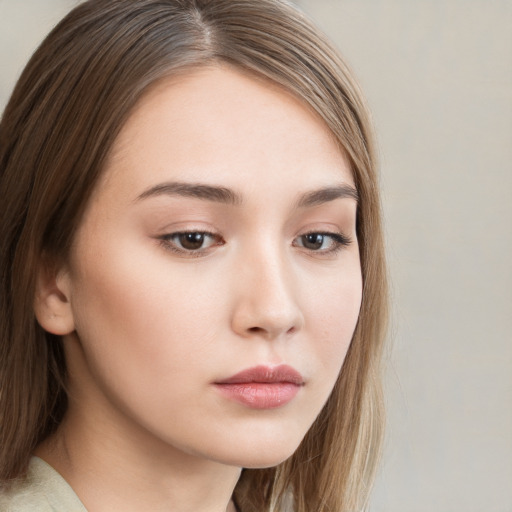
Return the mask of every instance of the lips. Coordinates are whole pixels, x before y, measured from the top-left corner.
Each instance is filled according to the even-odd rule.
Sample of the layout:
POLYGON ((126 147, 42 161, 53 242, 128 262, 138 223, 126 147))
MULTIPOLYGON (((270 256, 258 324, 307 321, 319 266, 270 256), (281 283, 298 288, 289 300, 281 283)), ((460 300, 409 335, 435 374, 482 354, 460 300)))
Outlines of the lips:
POLYGON ((302 375, 295 369, 287 365, 281 365, 276 367, 258 366, 244 370, 228 378, 215 383, 216 387, 225 398, 232 400, 253 409, 272 409, 286 405, 295 397, 304 383, 302 375))

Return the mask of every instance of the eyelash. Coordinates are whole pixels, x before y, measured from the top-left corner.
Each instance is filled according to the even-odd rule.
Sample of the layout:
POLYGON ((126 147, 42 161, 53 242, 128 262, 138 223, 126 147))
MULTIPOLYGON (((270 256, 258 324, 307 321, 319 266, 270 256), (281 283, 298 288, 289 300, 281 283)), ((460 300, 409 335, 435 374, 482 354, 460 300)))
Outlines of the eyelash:
MULTIPOLYGON (((351 239, 345 235, 341 233, 333 232, 313 231, 301 234, 297 239, 303 240, 306 237, 314 235, 323 237, 327 237, 331 239, 331 247, 326 250, 315 250, 309 249, 307 250, 316 255, 324 255, 326 256, 335 254, 347 247, 352 243, 351 239)), ((300 247, 305 247, 303 246, 297 246, 300 247)))
POLYGON ((193 230, 189 231, 183 231, 166 234, 160 237, 160 241, 164 248, 182 256, 193 257, 199 257, 207 253, 210 247, 224 245, 225 242, 223 241, 221 236, 215 233, 206 231, 196 231, 193 230), (201 248, 196 250, 177 247, 173 239, 188 235, 199 235, 205 237, 210 237, 218 242, 213 242, 207 249, 201 248))
MULTIPOLYGON (((200 257, 209 252, 210 247, 225 245, 225 243, 221 236, 215 233, 206 231, 183 231, 166 234, 158 238, 164 248, 182 256, 189 257, 200 257), (213 241, 207 248, 189 249, 177 247, 177 242, 172 240, 182 236, 198 235, 202 237, 210 237, 213 241)), ((311 231, 299 235, 294 241, 292 245, 296 247, 301 247, 312 254, 320 256, 327 256, 335 254, 347 247, 352 243, 352 239, 341 233, 320 231, 311 231), (305 237, 313 235, 330 238, 332 247, 328 249, 320 250, 309 249, 303 245, 296 245, 295 240, 300 239, 303 244, 305 237)))

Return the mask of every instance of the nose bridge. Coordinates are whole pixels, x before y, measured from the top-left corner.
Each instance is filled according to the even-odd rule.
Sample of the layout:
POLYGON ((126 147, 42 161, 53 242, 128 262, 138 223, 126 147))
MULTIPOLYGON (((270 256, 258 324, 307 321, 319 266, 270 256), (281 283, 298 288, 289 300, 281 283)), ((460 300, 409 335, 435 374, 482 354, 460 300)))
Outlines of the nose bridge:
POLYGON ((266 243, 252 243, 241 262, 242 266, 238 290, 239 290, 233 318, 233 326, 236 331, 245 336, 259 335, 268 338, 276 338, 283 334, 294 332, 303 326, 303 318, 296 287, 296 279, 291 266, 286 256, 286 249, 277 243, 268 243, 268 238, 266 243))

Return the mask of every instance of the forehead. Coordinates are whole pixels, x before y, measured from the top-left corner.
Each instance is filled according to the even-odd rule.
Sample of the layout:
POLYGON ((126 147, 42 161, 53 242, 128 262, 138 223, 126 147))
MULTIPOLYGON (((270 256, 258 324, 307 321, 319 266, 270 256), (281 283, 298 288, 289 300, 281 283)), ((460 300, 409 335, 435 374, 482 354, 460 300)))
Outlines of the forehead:
POLYGON ((149 185, 148 180, 159 181, 175 178, 225 184, 236 187, 258 182, 291 181, 300 186, 325 186, 325 180, 333 178, 353 185, 351 172, 336 140, 321 118, 306 105, 280 87, 268 81, 226 66, 217 65, 197 69, 162 80, 140 100, 114 143, 107 171, 113 179, 119 171, 133 183, 140 182, 140 186, 149 185))

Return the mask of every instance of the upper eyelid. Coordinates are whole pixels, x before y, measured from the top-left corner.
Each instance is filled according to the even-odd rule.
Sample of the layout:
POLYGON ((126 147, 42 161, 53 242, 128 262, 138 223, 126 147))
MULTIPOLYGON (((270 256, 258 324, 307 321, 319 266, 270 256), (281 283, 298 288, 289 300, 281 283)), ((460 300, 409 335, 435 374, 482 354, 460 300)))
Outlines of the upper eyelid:
MULTIPOLYGON (((179 229, 172 231, 167 231, 162 234, 161 237, 169 238, 173 236, 194 233, 198 233, 215 237, 223 237, 220 233, 213 230, 206 229, 200 228, 190 228, 186 229, 179 229)), ((305 236, 311 234, 319 234, 327 236, 340 236, 347 239, 351 239, 350 235, 347 235, 340 230, 322 229, 309 229, 294 236, 294 239, 298 237, 305 236)))
POLYGON ((214 232, 203 230, 181 230, 167 233, 161 236, 160 238, 169 240, 177 236, 188 234, 194 234, 196 233, 208 236, 212 238, 220 239, 224 238, 219 234, 214 232))
MULTIPOLYGON (((187 229, 180 229, 173 231, 169 231, 162 234, 161 237, 169 238, 175 236, 185 234, 197 233, 211 236, 216 237, 223 237, 220 233, 206 229, 195 228, 187 229)), ((327 236, 341 236, 348 239, 351 238, 340 231, 333 230, 319 229, 311 229, 300 233, 294 236, 294 239, 299 237, 304 236, 311 234, 319 234, 327 236)))
POLYGON ((223 240, 221 236, 214 233, 207 232, 203 230, 182 230, 164 234, 158 237, 159 243, 166 249, 184 257, 200 257, 211 249, 211 247, 216 246, 223 245, 223 243, 217 243, 215 239, 223 240), (181 247, 172 240, 173 237, 191 233, 200 233, 212 237, 213 240, 210 246, 204 248, 200 248, 196 250, 181 247))
POLYGON ((324 229, 318 228, 320 229, 309 229, 297 235, 297 237, 304 236, 310 234, 319 234, 327 236, 331 236, 335 237, 337 236, 342 237, 346 239, 351 239, 352 237, 346 234, 343 230, 333 229, 324 229))
POLYGON ((208 230, 204 229, 179 229, 181 230, 170 231, 163 234, 163 236, 170 237, 178 235, 196 233, 208 235, 213 236, 220 236, 219 234, 213 231, 208 230))
MULTIPOLYGON (((227 242, 223 238, 219 233, 198 229, 185 229, 171 232, 163 235, 159 237, 162 242, 171 247, 172 238, 181 235, 195 233, 199 233, 213 238, 212 244, 205 248, 200 248, 196 250, 183 248, 173 243, 172 251, 186 255, 199 257, 203 254, 209 253, 212 247, 223 245, 227 242), (220 239, 221 243, 218 243, 220 239)), ((325 256, 337 252, 343 248, 352 244, 353 238, 339 231, 323 230, 309 230, 295 236, 292 241, 292 245, 296 247, 304 247, 295 243, 296 240, 311 234, 318 234, 324 236, 331 237, 333 242, 334 247, 322 250, 305 249, 312 254, 316 254, 319 256, 325 256)))
MULTIPOLYGON (((346 246, 350 245, 353 241, 352 237, 340 232, 318 231, 308 231, 310 232, 305 232, 298 236, 293 239, 295 240, 298 238, 312 234, 317 234, 330 237, 337 243, 341 245, 346 245, 346 246)), ((317 251, 320 252, 322 251, 317 251)))

